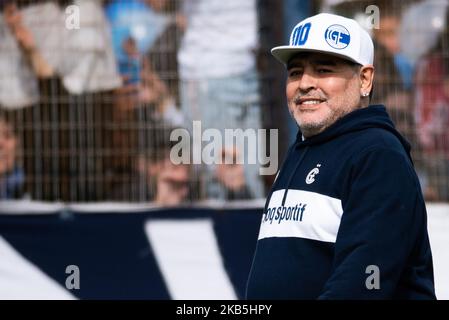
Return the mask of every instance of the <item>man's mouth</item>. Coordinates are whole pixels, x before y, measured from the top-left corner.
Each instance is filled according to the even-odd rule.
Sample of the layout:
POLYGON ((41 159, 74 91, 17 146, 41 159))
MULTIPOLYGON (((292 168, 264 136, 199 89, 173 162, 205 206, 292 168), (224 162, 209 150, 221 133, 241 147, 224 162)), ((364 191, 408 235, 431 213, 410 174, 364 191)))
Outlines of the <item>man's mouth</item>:
POLYGON ((308 98, 301 98, 296 100, 296 104, 300 109, 301 110, 314 110, 322 103, 326 101, 324 99, 308 98))

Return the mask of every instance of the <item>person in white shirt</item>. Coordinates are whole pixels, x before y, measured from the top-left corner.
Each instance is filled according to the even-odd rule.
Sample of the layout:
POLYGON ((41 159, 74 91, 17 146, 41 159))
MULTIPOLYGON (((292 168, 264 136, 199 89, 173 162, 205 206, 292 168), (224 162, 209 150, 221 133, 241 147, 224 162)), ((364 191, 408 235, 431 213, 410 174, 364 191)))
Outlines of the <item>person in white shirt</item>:
MULTIPOLYGON (((252 129, 257 130, 261 127, 258 76, 256 67, 257 27, 257 21, 256 0, 250 0, 245 1, 233 0, 224 1, 218 0, 185 0, 183 9, 187 22, 186 30, 178 54, 181 94, 181 105, 185 114, 188 128, 192 126, 192 121, 200 120, 203 129, 212 128, 218 129, 223 135, 224 129, 252 129)), ((262 181, 259 172, 259 165, 250 163, 245 159, 244 169, 246 182, 253 197, 261 197, 263 193, 262 181)), ((223 199, 225 192, 216 179, 217 175, 217 167, 209 166, 204 171, 204 178, 207 183, 206 193, 209 197, 223 199)), ((235 146, 223 146, 230 149, 235 146)), ((245 150, 237 150, 243 154, 245 150)))

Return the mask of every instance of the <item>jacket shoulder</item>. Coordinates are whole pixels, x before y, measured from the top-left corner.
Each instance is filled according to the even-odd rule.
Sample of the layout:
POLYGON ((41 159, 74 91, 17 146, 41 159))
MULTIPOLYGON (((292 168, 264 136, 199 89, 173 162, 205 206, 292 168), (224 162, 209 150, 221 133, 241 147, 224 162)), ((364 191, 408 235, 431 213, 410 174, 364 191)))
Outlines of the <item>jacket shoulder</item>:
POLYGON ((387 130, 380 128, 370 128, 352 133, 351 141, 358 153, 362 153, 369 150, 382 149, 388 149, 402 154, 408 157, 407 152, 404 146, 401 142, 399 137, 387 130))

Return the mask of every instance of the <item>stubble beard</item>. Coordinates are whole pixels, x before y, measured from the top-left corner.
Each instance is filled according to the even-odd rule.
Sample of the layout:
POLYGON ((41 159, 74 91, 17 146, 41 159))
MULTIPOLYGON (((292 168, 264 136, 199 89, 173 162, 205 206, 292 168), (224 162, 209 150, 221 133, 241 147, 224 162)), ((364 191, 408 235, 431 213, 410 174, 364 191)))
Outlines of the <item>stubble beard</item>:
POLYGON ((351 112, 357 108, 353 108, 355 107, 339 108, 335 109, 328 107, 327 114, 323 119, 315 121, 305 122, 302 120, 299 114, 300 111, 296 110, 298 108, 293 101, 289 103, 291 104, 290 113, 291 115, 298 125, 302 133, 305 138, 311 137, 318 134, 322 132, 347 114, 351 112))

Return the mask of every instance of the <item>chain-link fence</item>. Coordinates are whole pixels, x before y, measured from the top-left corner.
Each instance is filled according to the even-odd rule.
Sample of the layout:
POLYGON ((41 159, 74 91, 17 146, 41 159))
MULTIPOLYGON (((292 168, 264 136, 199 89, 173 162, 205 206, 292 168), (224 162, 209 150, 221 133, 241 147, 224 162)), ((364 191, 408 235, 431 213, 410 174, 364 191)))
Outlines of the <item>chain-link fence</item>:
POLYGON ((449 133, 445 130, 449 123, 449 79, 447 39, 446 1, 279 1, 269 0, 221 1, 215 0, 29 1, 1 1, 0 36, 0 199, 28 197, 35 200, 76 202, 95 201, 155 201, 163 205, 206 199, 246 199, 263 197, 275 175, 260 176, 261 161, 248 162, 248 150, 262 151, 279 161, 296 133, 288 114, 283 86, 285 76, 283 68, 268 54, 271 47, 285 43, 291 30, 287 20, 298 20, 323 10, 329 10, 357 19, 369 27, 375 41, 376 73, 372 103, 384 103, 398 128, 412 144, 414 160, 426 199, 433 201, 449 201, 449 133), (240 150, 224 139, 227 130, 241 129, 256 135, 264 129, 279 129, 279 135, 263 144, 249 138, 240 150), (243 164, 208 164, 207 155, 215 159, 244 157, 243 164), (220 149, 206 148, 213 138, 222 139, 220 149), (183 165, 172 160, 181 154, 172 150, 183 150, 183 165), (270 146, 275 144, 278 152, 270 155, 270 146), (174 131, 178 140, 171 141, 170 136, 174 131), (257 143, 257 149, 250 149, 251 143, 257 143))

